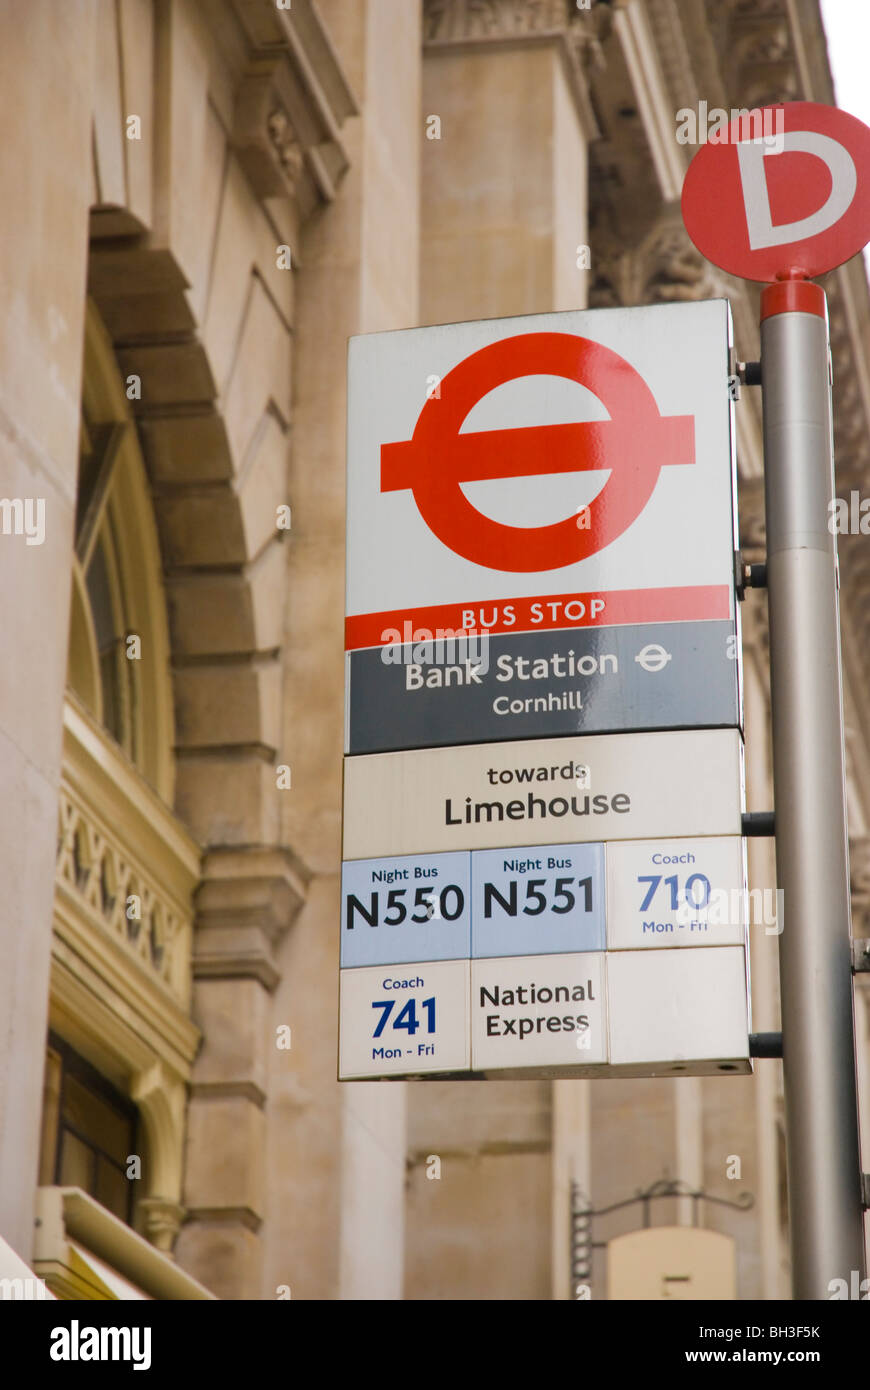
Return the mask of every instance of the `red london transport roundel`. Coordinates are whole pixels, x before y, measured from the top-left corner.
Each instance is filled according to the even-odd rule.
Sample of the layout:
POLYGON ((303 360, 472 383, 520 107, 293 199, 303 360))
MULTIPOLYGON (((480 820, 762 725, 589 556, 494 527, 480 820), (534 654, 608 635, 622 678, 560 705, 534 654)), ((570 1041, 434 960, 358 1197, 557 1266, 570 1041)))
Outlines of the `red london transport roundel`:
POLYGON ((815 277, 834 268, 858 253, 870 239, 870 128, 839 108, 815 103, 799 102, 768 107, 732 121, 726 129, 714 131, 692 160, 686 175, 682 195, 683 221, 694 244, 708 260, 733 275, 768 283, 791 277, 815 277))
POLYGON ((623 357, 598 343, 572 334, 542 332, 519 335, 491 343, 459 362, 440 382, 440 396, 426 399, 410 441, 387 443, 381 446, 381 492, 411 489, 419 512, 433 533, 455 553, 476 564, 503 572, 545 571, 571 565, 608 546, 636 520, 650 498, 663 465, 695 463, 693 416, 662 416, 647 383, 623 357), (589 527, 578 528, 576 513, 549 526, 513 527, 487 517, 466 499, 460 484, 472 481, 607 469, 609 476, 599 494, 589 503, 589 527), (475 404, 495 388, 514 379, 537 375, 555 376, 578 382, 594 393, 608 410, 609 420, 461 433, 461 426, 475 404))

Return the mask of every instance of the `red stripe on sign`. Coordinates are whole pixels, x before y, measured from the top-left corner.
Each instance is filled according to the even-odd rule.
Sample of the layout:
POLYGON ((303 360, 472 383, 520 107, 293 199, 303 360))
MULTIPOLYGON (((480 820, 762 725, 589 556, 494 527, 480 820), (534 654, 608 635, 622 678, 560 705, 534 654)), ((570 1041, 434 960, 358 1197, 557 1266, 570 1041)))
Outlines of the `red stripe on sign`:
POLYGON ((388 643, 432 640, 441 628, 442 637, 464 631, 501 633, 673 621, 722 620, 731 617, 731 591, 727 585, 719 585, 568 594, 443 605, 352 616, 345 619, 346 650, 374 647, 388 643))

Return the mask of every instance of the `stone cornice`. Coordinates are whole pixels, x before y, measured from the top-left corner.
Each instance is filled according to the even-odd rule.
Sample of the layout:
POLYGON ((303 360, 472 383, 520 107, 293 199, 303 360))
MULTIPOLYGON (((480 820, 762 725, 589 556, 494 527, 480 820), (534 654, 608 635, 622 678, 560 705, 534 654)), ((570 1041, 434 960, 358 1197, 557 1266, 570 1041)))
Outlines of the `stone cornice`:
MULTIPOLYGON (((663 199, 668 204, 680 197, 689 151, 675 140, 675 122, 671 104, 669 87, 664 75, 659 39, 652 27, 648 10, 636 0, 623 0, 614 11, 614 27, 621 45, 622 54, 630 79, 634 98, 646 135, 648 147, 663 199)), ((669 14, 663 10, 661 28, 673 39, 673 31, 666 23, 669 14)), ((675 70, 673 41, 668 49, 672 59, 672 80, 679 80, 679 75, 675 70)))
POLYGON ((288 849, 250 847, 236 850, 212 850, 205 856, 202 881, 196 895, 196 928, 194 937, 193 970, 194 979, 255 979, 272 992, 281 978, 274 959, 275 947, 290 926, 304 900, 311 873, 288 849))
POLYGON ((532 37, 553 37, 571 32, 581 34, 590 41, 602 24, 610 18, 601 13, 608 7, 596 5, 582 11, 572 0, 424 0, 424 44, 478 41, 496 41, 532 37))
POLYGON ((332 200, 349 163, 341 135, 341 126, 348 117, 358 114, 359 108, 313 0, 295 0, 290 10, 279 10, 272 0, 232 0, 232 7, 247 40, 249 63, 237 92, 231 141, 256 193, 263 198, 287 196, 297 200, 303 218, 320 202, 332 200))
POLYGON ((598 139, 600 134, 597 120, 589 98, 587 82, 590 73, 604 68, 602 42, 610 30, 612 20, 609 6, 596 3, 589 9, 578 9, 575 0, 423 0, 423 44, 427 53, 456 49, 469 50, 497 45, 548 43, 558 46, 586 140, 598 139))
POLYGON ((711 26, 717 31, 721 68, 730 104, 752 107, 799 99, 802 94, 802 81, 793 40, 788 0, 706 0, 706 12, 711 26))
POLYGON ((647 22, 653 35, 661 71, 670 96, 677 107, 685 105, 695 106, 700 98, 696 74, 684 31, 684 25, 674 0, 647 0, 646 9, 647 22))
POLYGON ((715 48, 708 26, 698 20, 696 11, 691 7, 680 6, 678 0, 646 0, 647 21, 653 36, 664 80, 675 111, 686 106, 696 109, 702 96, 711 105, 722 105, 724 91, 715 48))

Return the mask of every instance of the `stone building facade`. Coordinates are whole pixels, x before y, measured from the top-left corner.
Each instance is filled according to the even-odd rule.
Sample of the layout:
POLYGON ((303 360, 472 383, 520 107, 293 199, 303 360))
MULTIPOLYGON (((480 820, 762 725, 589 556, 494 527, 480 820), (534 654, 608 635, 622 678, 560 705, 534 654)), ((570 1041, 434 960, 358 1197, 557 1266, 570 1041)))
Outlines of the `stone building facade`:
MULTIPOLYGON (((702 262, 682 232, 678 196, 692 148, 675 140, 678 109, 834 98, 816 0, 186 0, 67 0, 0 0, 0 103, 10 135, 1 148, 0 466, 4 499, 0 553, 6 658, 0 671, 0 862, 5 887, 0 915, 0 1235, 61 1297, 128 1296, 131 1287, 157 1298, 541 1299, 573 1297, 571 1200, 602 1209, 659 1184, 655 1224, 702 1227, 732 1240, 739 1298, 778 1298, 788 1290, 780 1063, 757 1062, 754 1077, 633 1081, 336 1083, 342 709, 345 355, 350 334, 472 318, 728 296, 740 359, 758 356, 756 292, 702 262), (44 537, 26 528, 44 503, 44 537)), ((870 563, 860 535, 840 542, 855 935, 870 935, 870 646, 865 632, 870 563)), ((868 466, 870 296, 859 258, 827 277, 833 347, 839 496, 861 488, 868 466)), ((765 596, 752 591, 743 605, 749 807, 771 807, 765 596)), ((738 406, 741 542, 746 560, 764 556, 760 401, 749 388, 738 406)), ((776 938, 756 928, 752 945, 753 1028, 778 1027, 776 938)), ((607 1243, 641 1226, 638 1206, 594 1218, 591 1297, 608 1296, 607 1243)), ((859 982, 856 1005, 865 1126, 870 1078, 867 996, 859 982)), ((770 842, 751 841, 751 885, 774 884, 770 842)))

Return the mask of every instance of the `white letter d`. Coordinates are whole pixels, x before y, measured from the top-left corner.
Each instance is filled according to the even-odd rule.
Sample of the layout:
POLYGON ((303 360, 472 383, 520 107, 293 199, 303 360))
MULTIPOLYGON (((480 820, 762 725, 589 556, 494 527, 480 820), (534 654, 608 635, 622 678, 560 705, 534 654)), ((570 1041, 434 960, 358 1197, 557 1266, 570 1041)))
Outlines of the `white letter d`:
POLYGON ((831 227, 846 213, 854 198, 857 186, 857 173, 851 156, 846 148, 832 138, 815 131, 787 132, 782 138, 782 152, 802 152, 818 157, 827 165, 832 178, 832 189, 824 205, 809 217, 773 226, 764 163, 766 157, 776 157, 777 152, 765 147, 761 141, 742 141, 737 146, 737 151, 750 247, 754 250, 803 240, 817 235, 831 227))

